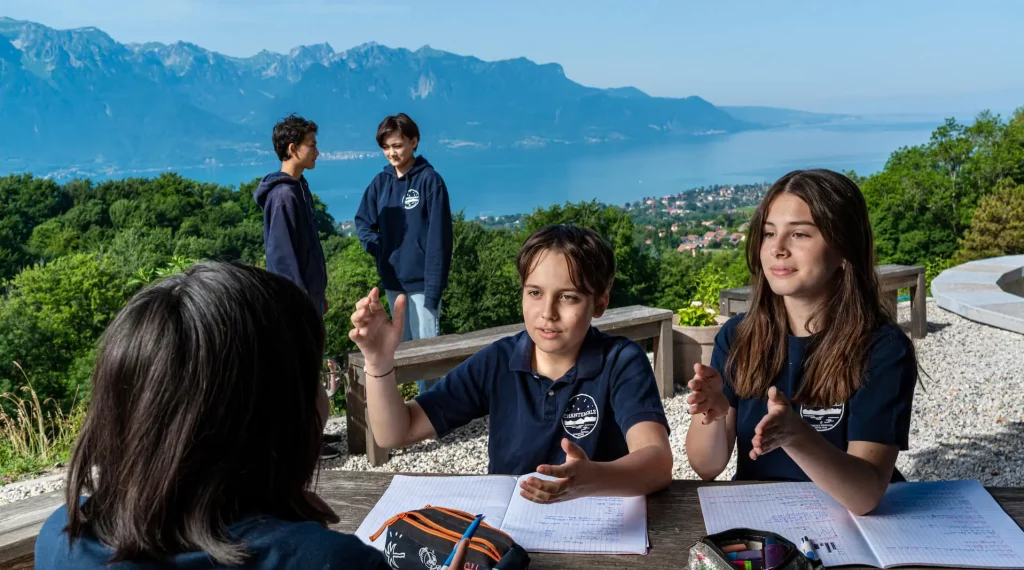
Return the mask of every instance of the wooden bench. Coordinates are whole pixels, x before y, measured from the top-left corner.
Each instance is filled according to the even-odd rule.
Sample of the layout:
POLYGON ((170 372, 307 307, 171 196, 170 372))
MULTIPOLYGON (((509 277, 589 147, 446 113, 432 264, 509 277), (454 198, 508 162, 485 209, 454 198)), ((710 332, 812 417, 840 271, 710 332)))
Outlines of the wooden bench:
POLYGON ((64 501, 64 490, 51 492, 15 502, 11 504, 0 506, 0 569, 34 569, 34 547, 36 538, 43 523, 64 501))
MULTIPOLYGON (((443 376, 472 355, 496 341, 524 330, 523 323, 458 334, 404 342, 397 349, 395 359, 397 383, 401 384, 443 376)), ((672 311, 642 306, 630 306, 607 310, 603 316, 593 321, 593 326, 604 332, 637 340, 655 338, 655 354, 654 371, 662 398, 671 397, 673 389, 672 311)), ((366 413, 364 359, 359 351, 348 353, 348 368, 345 381, 347 433, 350 454, 366 453, 371 464, 378 467, 388 460, 389 450, 376 446, 366 413)))
MULTIPOLYGON (((891 265, 879 265, 876 269, 882 294, 882 301, 895 311, 898 289, 909 288, 911 300, 911 337, 918 339, 923 338, 927 335, 925 269, 921 266, 891 265)), ((720 315, 733 316, 747 310, 749 305, 751 290, 750 285, 733 289, 723 290, 720 294, 720 315)))

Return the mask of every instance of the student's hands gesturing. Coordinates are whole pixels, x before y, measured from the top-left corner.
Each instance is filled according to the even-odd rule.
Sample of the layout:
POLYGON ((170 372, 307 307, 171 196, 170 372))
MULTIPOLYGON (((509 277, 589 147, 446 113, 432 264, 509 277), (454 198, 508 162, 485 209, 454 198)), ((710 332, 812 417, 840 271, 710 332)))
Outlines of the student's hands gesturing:
POLYGON ((767 405, 768 411, 755 428, 755 435, 752 440, 753 448, 750 453, 750 458, 756 460, 759 456, 789 445, 798 434, 801 425, 806 425, 795 412, 786 396, 774 386, 769 388, 767 405))
POLYGON ((687 385, 691 393, 686 399, 689 406, 689 414, 694 415, 703 414, 702 424, 710 424, 718 419, 726 417, 730 406, 728 400, 724 395, 721 375, 714 368, 698 363, 694 366, 695 376, 687 385))
POLYGON ((366 365, 376 369, 371 373, 386 373, 388 370, 375 370, 379 367, 391 368, 395 353, 403 334, 406 299, 405 295, 398 296, 392 309, 394 320, 389 318, 380 301, 378 288, 373 288, 367 297, 360 299, 356 304, 356 309, 350 318, 354 328, 349 333, 350 340, 354 341, 366 359, 366 365))
POLYGON ((592 465, 584 450, 564 437, 560 445, 566 454, 566 461, 561 465, 541 465, 536 469, 539 474, 556 477, 555 481, 548 481, 535 477, 531 477, 520 484, 522 497, 537 503, 551 503, 567 501, 587 495, 588 490, 591 485, 590 476, 592 465))

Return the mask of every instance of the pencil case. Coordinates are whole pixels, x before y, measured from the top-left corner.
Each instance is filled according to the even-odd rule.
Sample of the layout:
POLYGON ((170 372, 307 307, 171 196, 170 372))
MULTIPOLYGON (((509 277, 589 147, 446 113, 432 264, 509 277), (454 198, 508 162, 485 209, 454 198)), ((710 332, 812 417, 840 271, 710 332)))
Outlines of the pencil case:
MULTIPOLYGON (((466 512, 429 505, 422 509, 401 513, 388 520, 370 539, 375 542, 381 535, 385 534, 384 554, 391 568, 398 570, 439 570, 443 565, 475 517, 466 512)), ((485 523, 481 522, 472 537, 466 554, 465 567, 481 570, 524 570, 529 567, 530 557, 509 535, 485 523)))
POLYGON ((780 535, 766 531, 740 528, 702 537, 689 548, 688 570, 819 570, 825 567, 820 559, 811 559, 804 555, 796 545, 780 535), (771 550, 770 560, 765 560, 765 545, 769 538, 774 540, 775 544, 770 546, 771 550), (739 545, 743 545, 743 550, 729 553, 724 552, 723 548, 735 551, 739 545))

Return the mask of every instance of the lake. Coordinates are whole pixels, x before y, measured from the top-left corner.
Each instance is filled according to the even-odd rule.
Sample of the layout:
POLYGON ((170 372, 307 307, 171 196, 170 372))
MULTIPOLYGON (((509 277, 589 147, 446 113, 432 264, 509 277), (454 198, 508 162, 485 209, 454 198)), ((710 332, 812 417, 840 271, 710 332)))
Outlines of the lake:
MULTIPOLYGON (((669 195, 703 185, 771 182, 792 169, 817 167, 868 174, 881 170, 891 152, 899 147, 926 143, 937 123, 914 123, 906 124, 859 124, 785 128, 700 137, 658 145, 597 144, 593 145, 570 145, 524 150, 444 150, 422 145, 420 150, 447 182, 453 211, 464 210, 468 217, 528 212, 537 207, 570 201, 596 200, 620 205, 647 196, 669 195)), ((339 221, 351 220, 367 185, 386 163, 381 156, 371 159, 319 161, 315 170, 306 174, 313 191, 327 204, 329 212, 339 221)), ((261 165, 178 169, 181 175, 199 180, 235 185, 261 176, 280 167, 278 162, 261 165)), ((321 148, 330 149, 330 140, 321 140, 321 148)))

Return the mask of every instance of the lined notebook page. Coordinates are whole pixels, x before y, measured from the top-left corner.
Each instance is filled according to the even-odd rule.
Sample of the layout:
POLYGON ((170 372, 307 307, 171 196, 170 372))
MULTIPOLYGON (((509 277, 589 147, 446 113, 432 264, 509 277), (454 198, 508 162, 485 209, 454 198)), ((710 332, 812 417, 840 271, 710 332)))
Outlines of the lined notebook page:
MULTIPOLYGON (((588 497, 560 503, 548 504, 537 504, 522 498, 519 494, 517 485, 509 504, 501 530, 507 533, 527 551, 597 554, 647 554, 647 521, 645 497, 622 498, 618 497, 588 497)), ((549 478, 538 474, 523 475, 520 480, 530 477, 549 478)))
POLYGON ((850 512, 812 483, 775 483, 769 484, 704 487, 697 489, 708 535, 735 528, 746 528, 776 532, 798 545, 803 536, 808 536, 816 546, 818 554, 826 566, 858 564, 882 566, 859 531, 850 512))
MULTIPOLYGON (((516 490, 516 480, 509 476, 425 477, 396 475, 382 497, 363 521, 356 532, 356 536, 368 544, 373 544, 368 538, 394 515, 423 508, 428 505, 437 506, 465 511, 474 515, 484 514, 484 522, 495 528, 500 528, 505 516, 510 497, 516 490)), ((383 533, 375 545, 382 550, 385 537, 383 533)))
POLYGON ((914 483, 896 483, 891 485, 877 508, 868 516, 854 518, 861 531, 885 566, 905 564, 969 567, 1024 568, 1024 533, 977 480, 965 481, 914 483))

